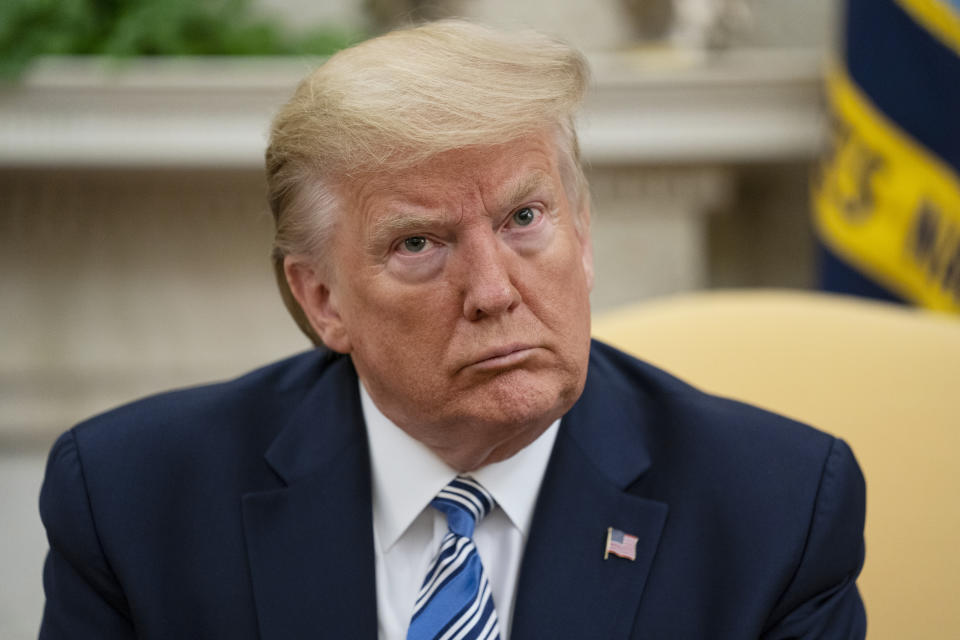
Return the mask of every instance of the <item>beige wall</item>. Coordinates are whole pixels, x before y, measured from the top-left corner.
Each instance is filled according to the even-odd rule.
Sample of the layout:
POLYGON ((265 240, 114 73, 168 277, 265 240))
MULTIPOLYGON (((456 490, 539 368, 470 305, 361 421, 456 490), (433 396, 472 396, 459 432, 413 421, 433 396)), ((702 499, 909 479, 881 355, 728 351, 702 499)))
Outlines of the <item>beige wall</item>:
POLYGON ((269 263, 271 224, 263 203, 263 181, 259 171, 208 171, 0 170, 1 215, 0 220, 0 353, 0 386, 6 399, 0 405, 0 438, 48 438, 91 412, 100 411, 117 402, 166 387, 236 374, 251 366, 307 346, 285 314, 273 284, 269 263))

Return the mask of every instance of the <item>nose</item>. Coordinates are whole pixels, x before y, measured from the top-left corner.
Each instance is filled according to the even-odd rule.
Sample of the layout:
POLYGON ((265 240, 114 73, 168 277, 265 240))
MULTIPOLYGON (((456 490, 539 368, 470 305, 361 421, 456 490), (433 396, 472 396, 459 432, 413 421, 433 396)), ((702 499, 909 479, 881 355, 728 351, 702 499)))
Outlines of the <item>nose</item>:
POLYGON ((504 247, 494 231, 490 230, 479 237, 473 238, 462 246, 461 264, 464 286, 463 314, 469 320, 474 321, 508 312, 520 303, 520 294, 512 281, 509 250, 504 247))

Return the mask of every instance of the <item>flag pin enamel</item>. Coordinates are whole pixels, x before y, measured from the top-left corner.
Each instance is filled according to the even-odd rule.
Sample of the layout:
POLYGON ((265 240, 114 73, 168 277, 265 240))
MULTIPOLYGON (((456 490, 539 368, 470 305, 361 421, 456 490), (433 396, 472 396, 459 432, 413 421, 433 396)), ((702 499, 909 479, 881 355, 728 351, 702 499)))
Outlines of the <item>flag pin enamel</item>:
POLYGON ((636 559, 636 546, 638 542, 638 538, 613 527, 608 527, 604 555, 605 561, 611 554, 613 555, 633 561, 636 559))

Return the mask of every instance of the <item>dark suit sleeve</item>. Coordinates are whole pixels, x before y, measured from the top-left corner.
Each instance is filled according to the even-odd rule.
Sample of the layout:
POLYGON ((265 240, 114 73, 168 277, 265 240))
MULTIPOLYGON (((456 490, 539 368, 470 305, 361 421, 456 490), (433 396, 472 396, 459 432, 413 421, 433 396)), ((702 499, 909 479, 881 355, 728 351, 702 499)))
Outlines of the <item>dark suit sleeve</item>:
POLYGON ((804 551, 792 581, 773 612, 768 630, 761 636, 765 640, 809 639, 863 639, 866 633, 865 611, 856 586, 856 579, 863 564, 864 552, 863 530, 865 514, 865 487, 862 475, 850 449, 843 441, 835 440, 824 465, 804 551))
POLYGON ((40 633, 41 640, 62 638, 110 640, 135 637, 125 598, 117 580, 105 557, 97 531, 86 486, 83 465, 73 432, 67 432, 56 442, 51 451, 40 497, 40 515, 46 529, 50 548, 45 565, 43 578, 46 602, 40 633))

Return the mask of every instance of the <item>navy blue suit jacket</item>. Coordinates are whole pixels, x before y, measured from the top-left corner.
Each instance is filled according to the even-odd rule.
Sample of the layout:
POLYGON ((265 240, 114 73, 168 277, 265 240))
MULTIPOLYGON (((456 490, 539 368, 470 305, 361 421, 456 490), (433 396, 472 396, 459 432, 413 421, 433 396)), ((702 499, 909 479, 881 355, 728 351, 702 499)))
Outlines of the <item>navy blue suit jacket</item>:
MULTIPOLYGON (((41 496, 41 513, 51 545, 44 576, 47 600, 41 638, 226 638, 230 639, 377 638, 369 459, 355 372, 349 359, 313 351, 267 367, 232 382, 151 397, 97 417, 65 433, 52 448, 41 496)), ((595 342, 583 396, 563 419, 537 504, 520 572, 512 639, 735 638, 861 638, 866 620, 855 582, 863 557, 864 483, 850 449, 839 440, 768 412, 701 393, 663 372, 595 342), (612 526, 639 537, 636 561, 603 556, 606 530, 612 526)))

